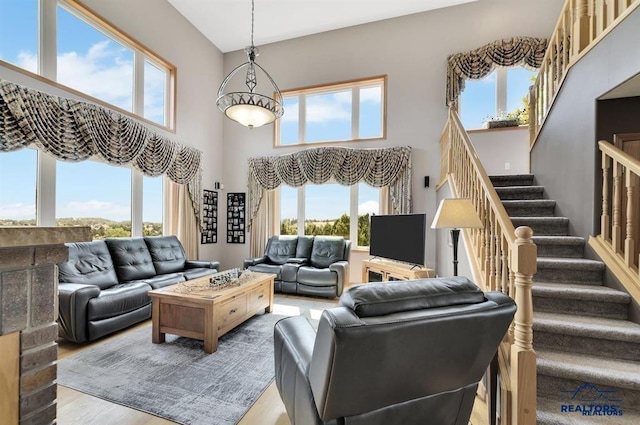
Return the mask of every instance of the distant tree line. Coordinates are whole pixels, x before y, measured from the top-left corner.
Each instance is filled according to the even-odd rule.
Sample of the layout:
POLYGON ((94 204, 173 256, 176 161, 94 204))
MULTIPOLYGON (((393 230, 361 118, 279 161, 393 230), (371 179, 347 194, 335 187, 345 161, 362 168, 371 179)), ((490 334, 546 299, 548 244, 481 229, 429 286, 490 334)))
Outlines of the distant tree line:
MULTIPOLYGON (((101 239, 117 237, 131 237, 131 221, 126 221, 118 222, 101 218, 61 218, 56 220, 56 226, 90 226, 93 239, 101 239)), ((163 223, 143 222, 143 236, 155 236, 162 235, 163 223)), ((24 220, 0 219, 0 226, 36 226, 36 219, 24 220)))
MULTIPOLYGON (((350 216, 344 213, 340 218, 333 220, 314 220, 310 219, 304 221, 304 235, 321 235, 342 236, 346 239, 350 239, 350 216)), ((370 214, 358 215, 358 246, 369 246, 370 234, 370 214)), ((297 235, 297 219, 284 219, 281 221, 280 232, 281 235, 297 235)))

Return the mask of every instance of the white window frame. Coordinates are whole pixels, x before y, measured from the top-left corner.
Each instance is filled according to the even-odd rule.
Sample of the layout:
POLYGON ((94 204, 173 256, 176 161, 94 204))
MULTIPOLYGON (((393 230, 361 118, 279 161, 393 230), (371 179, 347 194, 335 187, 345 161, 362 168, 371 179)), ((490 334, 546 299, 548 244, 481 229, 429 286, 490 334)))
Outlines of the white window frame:
MULTIPOLYGON (((368 250, 369 246, 362 246, 358 245, 358 217, 359 183, 349 186, 350 190, 349 216, 350 220, 350 227, 349 238, 352 243, 352 249, 361 250, 368 250)), ((306 215, 305 216, 306 194, 306 184, 297 188, 297 235, 305 235, 304 230, 306 215)), ((275 203, 277 222, 277 234, 280 234, 281 224, 282 220, 281 213, 281 205, 280 186, 277 190, 277 199, 275 203)), ((382 205, 382 188, 378 188, 379 192, 379 205, 382 205)), ((329 180, 328 185, 336 182, 329 180)))
POLYGON ((380 140, 386 139, 386 123, 387 75, 380 76, 324 85, 301 88, 282 91, 283 100, 296 98, 298 101, 298 138, 297 143, 287 144, 280 144, 281 125, 280 120, 276 120, 274 127, 274 147, 287 147, 303 145, 313 145, 329 143, 380 140), (305 141, 306 127, 306 97, 311 95, 326 94, 348 90, 351 89, 351 137, 346 139, 335 140, 305 141), (381 136, 377 137, 359 137, 360 112, 360 90, 377 86, 381 86, 381 136))

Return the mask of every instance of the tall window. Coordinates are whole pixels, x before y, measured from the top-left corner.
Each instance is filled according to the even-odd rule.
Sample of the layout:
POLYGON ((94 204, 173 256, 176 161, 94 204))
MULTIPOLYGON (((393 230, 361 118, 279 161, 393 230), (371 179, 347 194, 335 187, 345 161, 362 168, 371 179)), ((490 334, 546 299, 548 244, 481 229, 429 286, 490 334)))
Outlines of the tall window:
POLYGON ((380 213, 379 201, 380 197, 380 189, 371 187, 362 183, 350 187, 332 183, 320 185, 309 184, 299 188, 292 188, 284 185, 279 188, 280 198, 280 234, 294 235, 298 234, 311 235, 331 235, 342 236, 353 241, 353 246, 368 247, 369 243, 369 224, 371 215, 380 213), (302 229, 297 223, 304 223, 302 229))
POLYGON ((385 92, 386 76, 369 79, 283 92, 285 115, 275 123, 276 133, 275 145, 282 146, 302 144, 384 138, 386 133, 385 111, 386 107, 385 92))
POLYGON ((56 225, 69 226, 78 225, 91 226, 94 239, 101 239, 107 237, 122 237, 131 236, 131 169, 127 168, 111 166, 104 163, 93 161, 86 161, 75 163, 57 161, 56 187, 56 225))
POLYGON ((0 60, 5 61, 34 73, 37 72, 38 36, 38 0, 0 0, 0 60))
POLYGON ((93 102, 103 103, 107 107, 116 107, 127 113, 142 117, 160 126, 173 127, 173 118, 170 106, 175 96, 172 82, 175 77, 175 67, 118 30, 75 0, 59 0, 55 14, 38 14, 47 9, 47 0, 0 0, 0 63, 5 62, 34 73, 38 72, 38 58, 56 63, 44 63, 44 69, 56 69, 56 82, 68 87, 70 91, 93 102), (50 46, 46 43, 38 47, 39 34, 45 28, 56 28, 56 52, 49 52, 50 46), (144 84, 135 85, 134 80, 144 84))
POLYGON ((22 149, 17 151, 0 153, 0 225, 7 226, 28 225, 33 227, 36 223, 36 181, 37 151, 33 149, 22 149))
POLYGON ((466 129, 482 128, 485 121, 492 118, 509 116, 514 117, 520 117, 521 124, 528 122, 528 103, 527 98, 529 88, 533 83, 538 71, 532 71, 522 68, 499 68, 481 80, 465 80, 465 87, 460 96, 460 118, 466 129))
POLYGON ((163 176, 151 177, 143 176, 143 211, 142 215, 143 225, 143 236, 157 236, 163 234, 163 176))

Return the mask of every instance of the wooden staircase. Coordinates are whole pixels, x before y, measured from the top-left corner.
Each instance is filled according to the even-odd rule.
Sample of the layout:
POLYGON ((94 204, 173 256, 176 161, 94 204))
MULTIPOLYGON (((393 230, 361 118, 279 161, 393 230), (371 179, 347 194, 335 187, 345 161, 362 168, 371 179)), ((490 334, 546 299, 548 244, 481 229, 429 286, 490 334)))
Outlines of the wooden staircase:
POLYGON ((538 247, 537 270, 532 288, 533 310, 534 349, 537 355, 537 424, 584 424, 599 423, 640 424, 640 325, 628 320, 628 313, 631 297, 625 292, 603 286, 603 276, 606 271, 604 263, 583 258, 585 239, 569 235, 569 218, 554 216, 556 201, 544 199, 544 187, 534 185, 534 175, 494 176, 491 180, 514 226, 530 226, 534 232, 533 240, 538 247))

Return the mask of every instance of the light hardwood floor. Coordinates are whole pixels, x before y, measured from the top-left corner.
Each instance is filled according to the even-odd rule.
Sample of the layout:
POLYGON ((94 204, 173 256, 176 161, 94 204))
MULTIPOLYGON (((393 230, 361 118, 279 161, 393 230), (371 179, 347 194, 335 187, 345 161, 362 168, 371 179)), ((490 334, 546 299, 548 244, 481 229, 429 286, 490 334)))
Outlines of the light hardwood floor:
MULTIPOLYGON (((100 399, 59 385, 58 389, 57 410, 57 425, 160 425, 173 424, 173 422, 133 409, 100 399)), ((247 412, 238 425, 291 425, 277 390, 275 383, 271 383, 261 396, 247 412)), ((142 327, 151 325, 151 319, 121 332, 116 333, 92 343, 82 344, 75 344, 62 340, 58 340, 58 358, 63 359, 68 356, 126 333, 142 327)), ((470 423, 474 425, 487 425, 487 415, 486 404, 477 397, 470 423)), ((335 303, 327 302, 328 308, 335 303)), ((215 425, 215 417, 210 424, 215 425)), ((292 296, 286 296, 292 298, 297 298, 292 296)))

